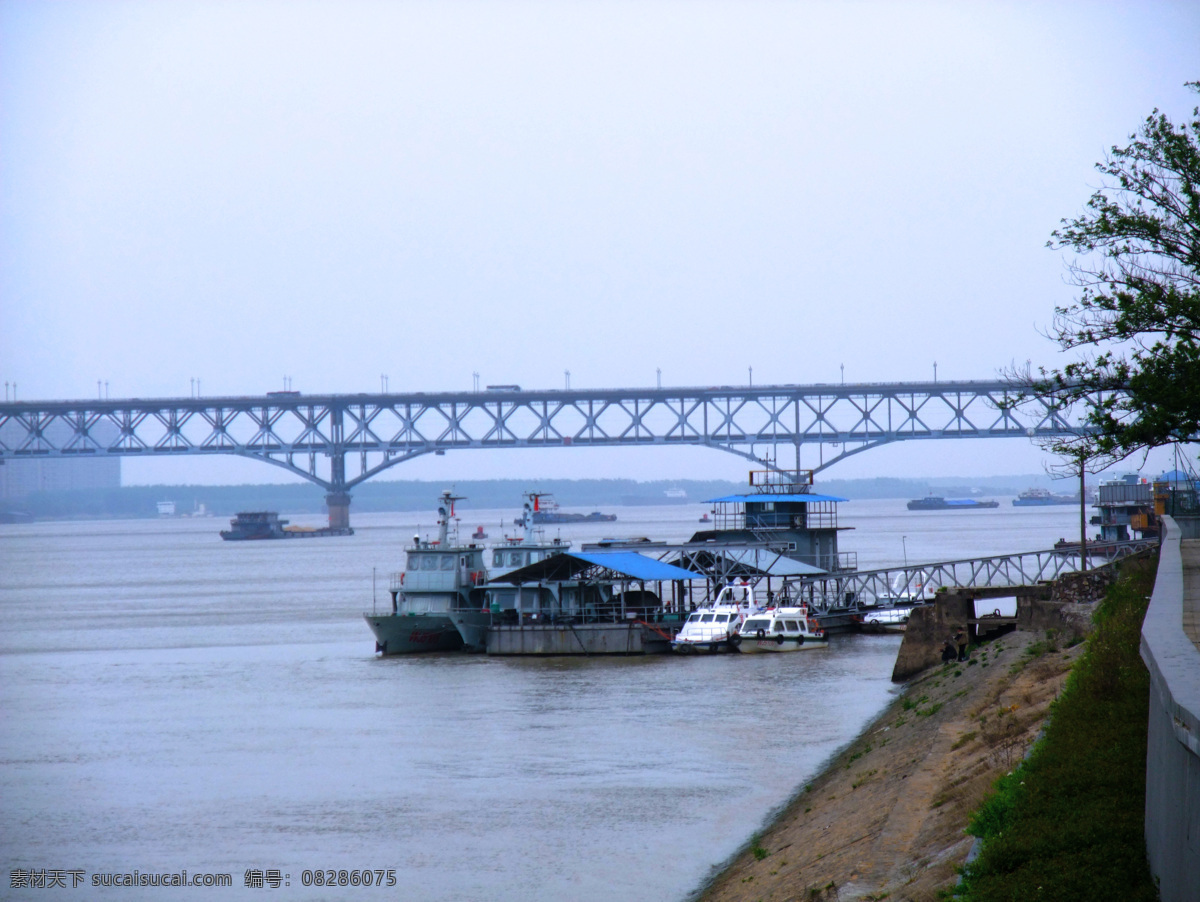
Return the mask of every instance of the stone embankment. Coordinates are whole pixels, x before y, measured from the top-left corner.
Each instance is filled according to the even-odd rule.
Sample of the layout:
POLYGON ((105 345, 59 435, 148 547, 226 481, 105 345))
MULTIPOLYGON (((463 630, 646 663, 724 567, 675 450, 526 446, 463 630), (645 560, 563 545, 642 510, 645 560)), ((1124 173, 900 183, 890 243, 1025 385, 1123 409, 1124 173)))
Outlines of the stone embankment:
POLYGON ((1040 589, 1021 602, 1021 623, 975 649, 968 663, 941 663, 940 652, 947 635, 974 618, 969 598, 943 598, 936 607, 921 612, 904 665, 897 661, 897 670, 919 671, 899 698, 795 797, 776 819, 700 895, 705 902, 751 902, 755 900, 935 900, 939 890, 952 886, 973 842, 963 828, 997 778, 1019 762, 1037 736, 1082 645, 1069 645, 1087 619, 1076 604, 1050 601, 1049 592, 1040 589), (935 660, 926 662, 927 642, 936 652, 935 660))

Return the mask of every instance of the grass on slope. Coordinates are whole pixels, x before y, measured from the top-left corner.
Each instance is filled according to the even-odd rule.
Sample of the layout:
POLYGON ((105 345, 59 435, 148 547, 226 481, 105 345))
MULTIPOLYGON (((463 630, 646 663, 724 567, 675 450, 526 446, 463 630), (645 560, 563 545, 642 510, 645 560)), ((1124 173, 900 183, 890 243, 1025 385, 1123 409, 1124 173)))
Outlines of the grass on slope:
POLYGON ((1063 694, 1055 704, 1044 737, 1024 763, 997 783, 996 791, 975 814, 967 831, 984 839, 980 856, 965 868, 962 883, 951 898, 976 902, 1024 902, 1028 900, 1153 902, 1158 896, 1145 859, 1144 810, 1149 677, 1139 654, 1140 630, 1153 586, 1156 560, 1131 562, 1095 612, 1096 629, 1071 674, 1063 694))

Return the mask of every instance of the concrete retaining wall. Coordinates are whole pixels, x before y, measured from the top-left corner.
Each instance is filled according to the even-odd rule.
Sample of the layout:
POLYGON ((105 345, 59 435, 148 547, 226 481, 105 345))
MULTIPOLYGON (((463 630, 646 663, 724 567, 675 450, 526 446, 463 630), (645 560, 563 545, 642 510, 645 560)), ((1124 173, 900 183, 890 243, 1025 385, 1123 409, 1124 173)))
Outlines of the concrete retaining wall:
POLYGON ((1171 517, 1163 517, 1165 530, 1155 588, 1142 630, 1141 655, 1150 673, 1151 683, 1147 763, 1145 836, 1150 867, 1159 884, 1162 902, 1192 902, 1200 898, 1200 653, 1194 641, 1200 616, 1200 540, 1182 540, 1180 528, 1171 517))
POLYGON ((941 655, 944 643, 960 629, 967 629, 969 620, 974 619, 974 599, 1017 596, 1018 617, 1027 608, 1030 598, 1045 598, 1049 590, 1045 587, 996 587, 963 589, 938 593, 933 604, 915 607, 909 618, 893 671, 892 681, 901 682, 941 663, 941 655))

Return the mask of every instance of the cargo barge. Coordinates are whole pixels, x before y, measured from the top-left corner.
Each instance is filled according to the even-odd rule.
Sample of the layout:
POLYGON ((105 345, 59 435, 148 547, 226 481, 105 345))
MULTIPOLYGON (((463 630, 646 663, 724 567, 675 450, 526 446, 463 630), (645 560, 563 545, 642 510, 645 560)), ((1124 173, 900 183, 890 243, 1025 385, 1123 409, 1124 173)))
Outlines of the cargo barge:
POLYGON ((287 525, 289 521, 281 519, 276 511, 260 511, 258 512, 239 512, 230 522, 230 529, 220 531, 221 539, 228 541, 287 539, 353 535, 354 531, 351 527, 327 527, 315 528, 292 526, 287 525))
POLYGON ((586 514, 562 511, 557 503, 551 500, 545 501, 541 499, 549 497, 549 493, 529 493, 528 497, 532 500, 532 511, 527 504, 523 517, 514 520, 515 525, 522 527, 529 525, 538 526, 606 522, 614 522, 618 518, 613 514, 606 514, 596 511, 586 514))
POLYGON ((956 510, 992 509, 999 507, 999 502, 993 500, 983 501, 972 499, 948 499, 938 496, 931 495, 922 499, 912 500, 906 504, 909 511, 956 510))
POLYGON ((1051 493, 1047 490, 1038 488, 1032 488, 1020 493, 1017 498, 1012 501, 1012 506, 1045 506, 1068 505, 1078 505, 1080 501, 1079 496, 1064 495, 1051 493))

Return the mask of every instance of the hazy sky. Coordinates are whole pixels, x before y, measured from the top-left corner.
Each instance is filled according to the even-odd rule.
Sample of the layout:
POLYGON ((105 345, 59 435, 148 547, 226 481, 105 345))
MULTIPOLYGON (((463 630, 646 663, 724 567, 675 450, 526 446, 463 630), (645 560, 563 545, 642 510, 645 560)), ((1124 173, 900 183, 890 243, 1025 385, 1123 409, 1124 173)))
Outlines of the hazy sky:
MULTIPOLYGON (((1063 280, 1063 256, 1043 245, 1060 218, 1078 213, 1099 179, 1091 166, 1158 106, 1179 121, 1196 102, 1182 84, 1200 77, 1200 3, 523 3, 1 2, 0 14, 0 379, 18 384, 21 399, 91 397, 104 379, 112 396, 186 396, 195 377, 207 396, 279 389, 286 374, 302 392, 374 391, 387 373, 391 390, 471 389, 472 379, 530 387, 593 386, 654 385, 723 384, 789 382, 846 381, 929 379, 990 378, 1012 361, 1059 365, 1064 361, 1040 331, 1074 292, 1063 280)), ((746 464, 733 456, 701 452, 461 454, 415 464, 394 476, 604 475, 740 478, 746 464)), ((935 442, 862 454, 828 475, 1038 470, 1043 455, 1021 442, 935 442)), ((212 471, 267 482, 283 475, 272 467, 191 461, 138 465, 136 480, 199 481, 212 471)))

